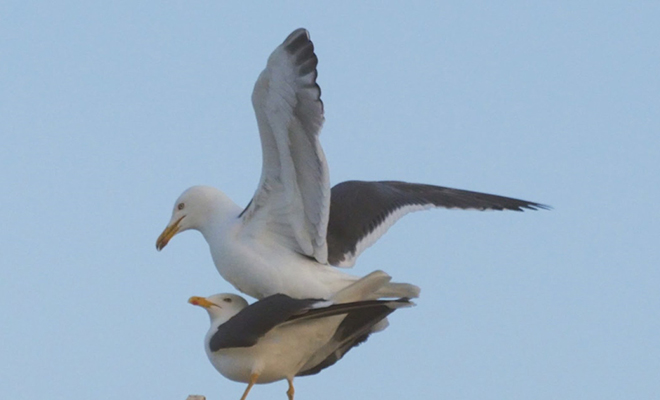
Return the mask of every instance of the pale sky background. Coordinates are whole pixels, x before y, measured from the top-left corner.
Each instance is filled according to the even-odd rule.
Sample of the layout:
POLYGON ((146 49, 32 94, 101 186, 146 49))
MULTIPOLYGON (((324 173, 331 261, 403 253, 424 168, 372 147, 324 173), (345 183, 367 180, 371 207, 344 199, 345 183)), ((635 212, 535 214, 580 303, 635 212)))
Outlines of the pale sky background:
MULTIPOLYGON (((207 360, 201 343, 209 324, 205 312, 186 303, 189 296, 236 291, 217 274, 202 236, 196 232, 181 233, 159 254, 154 242, 168 221, 176 197, 194 183, 217 186, 243 206, 251 199, 261 172, 261 151, 250 99, 252 87, 270 52, 298 27, 309 28, 319 60, 319 78, 327 119, 321 138, 335 183, 350 179, 399 179, 494 193, 553 205, 553 211, 522 212, 429 211, 406 216, 360 258, 352 273, 363 275, 378 268, 423 288, 417 307, 394 313, 390 326, 319 375, 296 379, 297 399, 660 399, 660 2, 393 2, 295 2, 243 4, 202 1, 29 2, 4 1, 0 3, 0 203, 2 207, 0 297, 0 395, 4 399, 185 399, 188 394, 205 394, 209 400, 238 399, 246 386, 220 377, 207 360)), ((256 386, 248 399, 285 399, 286 382, 256 386)))

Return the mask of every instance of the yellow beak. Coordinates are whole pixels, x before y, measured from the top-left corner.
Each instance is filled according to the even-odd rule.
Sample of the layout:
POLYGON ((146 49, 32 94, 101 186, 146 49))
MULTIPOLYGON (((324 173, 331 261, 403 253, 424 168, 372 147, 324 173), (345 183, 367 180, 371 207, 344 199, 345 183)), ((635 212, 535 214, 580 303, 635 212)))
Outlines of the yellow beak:
POLYGON ((195 296, 189 298, 188 302, 193 305, 200 306, 207 309, 211 307, 212 306, 217 306, 216 304, 209 301, 206 298, 195 296))
POLYGON ((168 225, 158 238, 156 243, 156 247, 158 251, 162 250, 168 243, 172 237, 178 233, 180 229, 180 221, 186 216, 183 216, 177 220, 172 224, 168 225))

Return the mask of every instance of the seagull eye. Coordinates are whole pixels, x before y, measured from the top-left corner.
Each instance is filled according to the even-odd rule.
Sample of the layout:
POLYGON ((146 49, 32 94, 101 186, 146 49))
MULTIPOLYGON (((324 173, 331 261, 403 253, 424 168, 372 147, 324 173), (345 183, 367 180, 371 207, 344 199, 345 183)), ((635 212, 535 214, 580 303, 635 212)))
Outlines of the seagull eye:
POLYGON ((179 210, 183 210, 185 206, 184 203, 180 203, 177 205, 177 209, 179 210))
POLYGON ((233 302, 232 301, 232 299, 230 298, 224 298, 223 301, 229 303, 233 302))

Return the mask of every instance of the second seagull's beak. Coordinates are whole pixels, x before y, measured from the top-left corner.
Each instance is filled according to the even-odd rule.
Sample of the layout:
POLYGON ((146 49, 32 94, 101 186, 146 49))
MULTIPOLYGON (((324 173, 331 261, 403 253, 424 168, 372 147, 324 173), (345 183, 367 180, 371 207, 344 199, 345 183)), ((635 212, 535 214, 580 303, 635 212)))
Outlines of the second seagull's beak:
POLYGON ((207 309, 213 306, 217 306, 215 303, 211 302, 205 298, 196 296, 194 296, 189 298, 188 303, 189 303, 193 305, 202 307, 207 309))

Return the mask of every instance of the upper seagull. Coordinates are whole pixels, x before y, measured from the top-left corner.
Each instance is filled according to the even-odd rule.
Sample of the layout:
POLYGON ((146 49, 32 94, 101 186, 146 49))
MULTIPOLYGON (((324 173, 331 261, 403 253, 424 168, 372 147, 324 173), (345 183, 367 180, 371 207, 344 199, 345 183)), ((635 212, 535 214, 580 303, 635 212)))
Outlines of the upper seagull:
MULTIPOLYGON (((363 181, 342 182, 330 189, 328 166, 318 138, 324 119, 320 88, 316 82, 318 61, 308 31, 298 28, 270 55, 266 67, 257 80, 252 97, 262 145, 263 163, 259 186, 250 202, 244 210, 218 189, 205 186, 195 186, 188 189, 176 200, 170 222, 155 244, 160 251, 175 234, 192 228, 201 232, 209 245, 215 265, 222 276, 240 291, 258 299, 277 293, 283 293, 295 298, 326 298, 358 279, 333 267, 351 267, 359 255, 385 233, 390 226, 407 213, 435 207, 486 210, 515 210, 547 208, 543 204, 494 195, 429 185, 394 181, 367 182, 363 181)), ((401 291, 409 292, 409 285, 389 283, 379 294, 388 297, 401 297, 401 291)))

